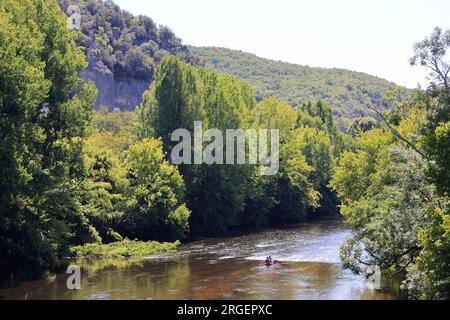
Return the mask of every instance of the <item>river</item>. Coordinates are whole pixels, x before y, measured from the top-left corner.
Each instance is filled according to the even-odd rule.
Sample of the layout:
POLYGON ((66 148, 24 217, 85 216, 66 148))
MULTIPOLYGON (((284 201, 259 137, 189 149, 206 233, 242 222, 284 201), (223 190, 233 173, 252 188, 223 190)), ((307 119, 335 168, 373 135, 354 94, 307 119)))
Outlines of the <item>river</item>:
POLYGON ((351 233, 343 223, 332 220, 328 221, 309 223, 286 229, 273 229, 241 236, 200 240, 184 245, 175 255, 153 256, 134 262, 124 262, 116 263, 101 261, 81 270, 81 290, 68 290, 66 284, 67 274, 53 275, 44 280, 25 282, 16 287, 0 290, 0 299, 340 299, 396 299, 400 296, 389 290, 372 290, 365 280, 342 268, 339 257, 339 246, 351 233), (262 262, 268 254, 282 263, 267 268, 262 262))

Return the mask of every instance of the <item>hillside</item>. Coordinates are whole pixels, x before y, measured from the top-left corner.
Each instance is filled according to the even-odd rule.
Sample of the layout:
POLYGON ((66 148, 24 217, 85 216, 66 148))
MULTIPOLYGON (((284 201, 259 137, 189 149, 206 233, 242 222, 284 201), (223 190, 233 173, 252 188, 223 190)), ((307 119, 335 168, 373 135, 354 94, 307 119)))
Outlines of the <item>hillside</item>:
POLYGON ((253 86, 259 99, 272 95, 285 100, 294 106, 309 99, 322 99, 328 102, 332 108, 336 117, 345 119, 370 115, 371 113, 366 106, 369 105, 382 110, 381 98, 387 90, 399 90, 402 95, 407 93, 407 89, 398 86, 393 83, 380 78, 363 73, 334 68, 332 69, 309 67, 261 58, 253 54, 223 48, 211 47, 197 47, 189 46, 189 51, 195 56, 208 68, 223 73, 228 73, 248 82, 253 86))
POLYGON ((258 100, 273 95, 285 100, 295 106, 310 99, 316 100, 323 99, 331 105, 340 125, 346 127, 346 119, 371 115, 366 105, 381 109, 381 98, 386 91, 397 89, 404 95, 407 90, 385 80, 362 73, 338 69, 329 69, 308 67, 260 58, 252 54, 222 48, 208 47, 195 47, 183 45, 181 40, 167 26, 159 26, 149 17, 140 15, 136 16, 122 9, 112 1, 90 0, 57 0, 64 13, 71 4, 77 4, 81 12, 81 30, 79 31, 78 44, 84 47, 89 67, 80 73, 81 79, 94 81, 99 91, 95 107, 107 106, 109 110, 132 110, 142 102, 142 94, 150 86, 156 66, 165 55, 180 55, 183 60, 195 65, 202 64, 211 69, 223 73, 230 73, 248 82, 254 87, 258 100))
POLYGON ((81 79, 94 81, 99 91, 96 103, 97 108, 103 105, 112 110, 131 110, 142 101, 142 94, 148 88, 153 77, 154 69, 164 56, 168 54, 181 56, 183 60, 192 62, 188 49, 167 26, 158 26, 149 16, 134 16, 130 13, 122 9, 112 1, 90 0, 57 0, 63 12, 67 12, 69 6, 75 4, 80 8, 81 16, 81 28, 78 39, 78 44, 84 48, 89 63, 88 68, 80 73, 81 79))

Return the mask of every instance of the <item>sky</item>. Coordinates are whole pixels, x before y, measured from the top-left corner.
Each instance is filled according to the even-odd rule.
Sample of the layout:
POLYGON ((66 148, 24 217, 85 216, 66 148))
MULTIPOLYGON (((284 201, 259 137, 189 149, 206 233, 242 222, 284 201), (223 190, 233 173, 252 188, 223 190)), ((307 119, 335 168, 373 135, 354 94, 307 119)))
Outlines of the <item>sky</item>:
POLYGON ((416 87, 418 83, 426 84, 426 71, 419 67, 411 67, 407 61, 412 55, 413 44, 421 40, 432 32, 434 27, 450 28, 450 0, 271 0, 114 0, 120 7, 136 15, 140 14, 150 16, 156 23, 168 26, 187 44, 198 46, 218 46, 253 53, 261 57, 315 67, 334 67, 369 73, 410 88, 416 87))

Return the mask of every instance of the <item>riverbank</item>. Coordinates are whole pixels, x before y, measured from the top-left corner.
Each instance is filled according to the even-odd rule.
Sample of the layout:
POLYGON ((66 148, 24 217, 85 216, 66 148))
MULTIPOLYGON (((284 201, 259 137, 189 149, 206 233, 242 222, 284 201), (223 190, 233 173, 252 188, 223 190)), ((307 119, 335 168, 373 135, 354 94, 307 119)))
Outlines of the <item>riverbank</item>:
POLYGON ((267 225, 266 226, 246 228, 244 227, 230 228, 226 234, 219 236, 190 237, 182 244, 188 244, 192 242, 208 239, 226 238, 230 238, 240 236, 244 236, 248 235, 261 233, 267 231, 281 229, 279 230, 288 229, 293 229, 302 227, 309 224, 320 223, 325 223, 329 221, 338 223, 339 224, 345 224, 341 215, 330 215, 328 216, 315 217, 311 216, 305 217, 304 220, 298 222, 286 224, 280 224, 271 226, 267 225))

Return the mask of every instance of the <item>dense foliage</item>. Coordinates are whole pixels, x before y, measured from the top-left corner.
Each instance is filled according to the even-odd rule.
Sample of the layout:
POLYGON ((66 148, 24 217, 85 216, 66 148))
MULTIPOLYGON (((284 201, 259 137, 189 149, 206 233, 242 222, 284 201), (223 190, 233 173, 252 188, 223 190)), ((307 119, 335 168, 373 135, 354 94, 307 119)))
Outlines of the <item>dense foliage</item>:
POLYGON ((187 205, 192 211, 190 222, 193 235, 216 235, 223 234, 237 227, 253 227, 283 224, 301 221, 309 213, 319 215, 315 210, 323 203, 335 209, 337 199, 327 186, 330 179, 335 157, 338 153, 332 144, 339 141, 339 145, 343 145, 341 136, 334 124, 331 109, 322 102, 308 104, 296 111, 289 105, 271 97, 256 104, 253 91, 248 85, 229 75, 220 75, 205 69, 197 69, 182 61, 177 57, 165 57, 157 69, 156 77, 152 86, 144 95, 144 102, 137 111, 139 119, 138 132, 139 138, 152 137, 161 137, 168 158, 176 143, 171 140, 171 133, 180 127, 194 133, 194 121, 202 120, 204 126, 203 131, 213 128, 222 129, 280 129, 280 170, 276 175, 265 177, 258 166, 250 165, 230 165, 226 166, 201 164, 193 165, 180 165, 180 171, 185 179, 187 188, 186 199, 187 205))
POLYGON ((83 174, 82 140, 91 117, 92 104, 95 98, 95 87, 91 84, 82 85, 76 73, 85 65, 83 52, 76 46, 74 36, 67 28, 67 23, 55 1, 21 1, 5 0, 0 3, 0 114, 0 220, 0 269, 3 274, 16 270, 36 274, 46 269, 59 255, 64 254, 75 236, 75 232, 90 233, 84 221, 79 200, 83 174))
POLYGON ((132 113, 109 113, 102 109, 95 113, 91 132, 84 144, 85 168, 87 175, 84 193, 86 204, 85 214, 98 234, 97 241, 110 242, 125 238, 145 240, 184 240, 189 229, 188 222, 190 212, 182 202, 185 189, 184 182, 177 169, 165 160, 161 140, 147 139, 138 141, 134 135, 136 116, 132 113))
MULTIPOLYGON (((334 175, 332 185, 344 200, 341 206, 341 212, 347 223, 357 231, 357 235, 347 242, 342 249, 342 256, 345 264, 357 273, 364 272, 373 265, 395 272, 403 272, 417 255, 419 250, 418 231, 427 225, 427 221, 424 217, 429 205, 433 205, 434 193, 434 188, 427 182, 424 171, 425 164, 419 154, 400 145, 386 128, 372 130, 358 136, 356 150, 344 152, 334 175)), ((411 121, 418 120, 416 115, 410 115, 411 119, 404 121, 411 121)), ((404 134, 410 134, 411 128, 404 127, 404 134)))
POLYGON ((82 246, 72 247, 70 251, 75 257, 87 259, 102 259, 119 258, 142 257, 158 254, 162 254, 174 252, 181 243, 178 241, 173 243, 147 242, 124 240, 125 241, 106 244, 99 244, 93 243, 82 246))
POLYGON ((324 100, 330 105, 342 128, 346 128, 348 124, 346 119, 371 115, 372 113, 367 107, 367 104, 377 109, 383 109, 382 98, 387 90, 399 90, 402 96, 407 95, 407 90, 385 80, 362 73, 339 69, 326 69, 292 64, 260 58, 252 54, 234 50, 212 47, 197 47, 189 46, 189 51, 210 69, 223 73, 228 73, 248 82, 254 87, 259 100, 273 95, 295 106, 306 102, 310 99, 317 100, 324 100))
POLYGON ((109 114, 103 109, 92 117, 92 109, 96 94, 95 86, 91 83, 83 84, 77 73, 87 66, 82 49, 76 45, 76 35, 67 28, 67 19, 55 1, 6 1, 0 3, 0 111, 2 115, 0 128, 0 275, 9 279, 38 276, 53 266, 60 257, 69 254, 70 246, 88 243, 108 243, 122 240, 126 237, 143 240, 171 240, 184 239, 188 230, 189 211, 182 203, 184 183, 176 168, 164 161, 161 142, 153 139, 136 142, 134 134, 135 114, 109 114))
POLYGON ((412 298, 448 299, 450 294, 450 240, 449 167, 450 89, 448 83, 450 67, 444 56, 450 45, 450 31, 444 32, 437 27, 430 37, 415 45, 415 54, 411 61, 412 66, 418 64, 429 68, 432 81, 426 91, 416 93, 414 98, 388 114, 382 127, 353 131, 357 141, 354 150, 344 152, 341 156, 331 184, 342 199, 341 212, 347 223, 355 230, 355 236, 349 239, 341 248, 341 255, 345 265, 356 273, 371 274, 374 265, 380 267, 388 276, 399 275, 404 279, 403 286, 412 298))
POLYGON ((436 188, 439 195, 438 205, 430 209, 426 217, 431 220, 429 226, 420 232, 419 237, 423 249, 417 261, 418 271, 414 278, 420 282, 416 286, 419 296, 443 299, 450 299, 450 162, 450 64, 447 54, 450 47, 450 30, 444 31, 437 27, 430 36, 414 46, 415 54, 411 59, 411 65, 419 64, 426 67, 430 72, 430 85, 427 91, 422 94, 423 108, 426 113, 426 122, 421 131, 423 137, 421 141, 424 157, 428 160, 427 173, 436 188))
POLYGON ((178 172, 177 168, 165 161, 161 141, 152 139, 146 139, 133 145, 128 149, 125 163, 129 185, 127 192, 127 201, 124 216, 120 222, 121 233, 133 237, 145 240, 158 239, 184 239, 189 228, 188 223, 190 212, 182 202, 185 187, 182 176, 178 172))

